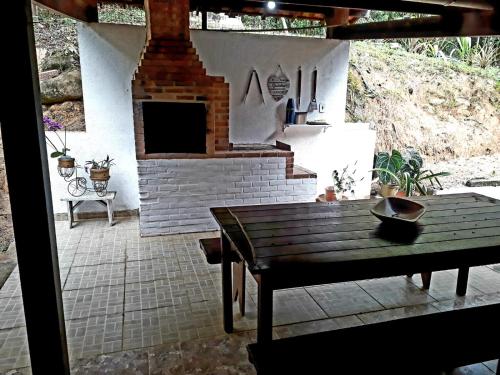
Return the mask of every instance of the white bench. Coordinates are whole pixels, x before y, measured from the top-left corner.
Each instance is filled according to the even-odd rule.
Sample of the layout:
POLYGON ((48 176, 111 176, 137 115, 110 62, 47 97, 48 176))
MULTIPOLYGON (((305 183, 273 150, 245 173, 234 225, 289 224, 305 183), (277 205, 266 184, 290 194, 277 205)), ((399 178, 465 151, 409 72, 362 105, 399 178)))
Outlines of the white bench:
POLYGON ((93 192, 87 192, 81 196, 77 197, 71 196, 67 196, 60 199, 63 201, 67 202, 68 217, 69 225, 70 230, 73 226, 74 218, 74 211, 78 206, 84 202, 89 201, 94 201, 99 203, 107 207, 109 225, 112 226, 113 224, 113 202, 116 196, 116 191, 108 191, 105 196, 100 196, 93 192))

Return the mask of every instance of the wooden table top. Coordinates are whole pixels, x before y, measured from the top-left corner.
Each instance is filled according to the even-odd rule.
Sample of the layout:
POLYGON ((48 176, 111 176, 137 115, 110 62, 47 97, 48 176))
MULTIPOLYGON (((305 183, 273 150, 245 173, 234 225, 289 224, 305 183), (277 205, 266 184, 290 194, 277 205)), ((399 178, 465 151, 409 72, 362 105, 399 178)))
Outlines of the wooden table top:
POLYGON ((416 226, 395 227, 383 224, 371 214, 370 210, 379 200, 357 200, 320 203, 306 203, 212 208, 211 211, 224 232, 248 263, 250 271, 255 274, 272 270, 276 277, 297 274, 309 279, 302 283, 286 282, 288 286, 352 280, 455 268, 500 262, 500 201, 474 193, 411 197, 426 207, 427 211, 416 226))

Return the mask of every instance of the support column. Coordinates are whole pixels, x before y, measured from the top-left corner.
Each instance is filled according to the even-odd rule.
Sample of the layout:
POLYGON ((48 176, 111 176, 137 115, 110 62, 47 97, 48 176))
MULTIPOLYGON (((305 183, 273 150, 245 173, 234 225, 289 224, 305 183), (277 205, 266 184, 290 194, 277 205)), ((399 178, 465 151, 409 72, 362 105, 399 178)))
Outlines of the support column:
POLYGON ((208 28, 208 20, 207 11, 203 11, 201 12, 202 22, 202 30, 207 30, 208 28))
MULTIPOLYGON (((345 8, 335 8, 332 15, 327 17, 326 18, 325 20, 327 25, 347 25, 349 16, 349 9, 345 8)), ((329 39, 334 39, 333 34, 333 28, 327 28, 326 34, 326 38, 329 39)))
POLYGON ((4 95, 0 105, 0 125, 2 133, 7 179, 9 186, 11 207, 21 284, 32 371, 34 375, 57 374, 70 374, 69 366, 59 273, 54 223, 45 140, 41 123, 42 117, 31 9, 31 2, 27 0, 6 1, 2 6, 3 13, 8 15, 10 22, 3 22, 0 28, 0 44, 6 53, 0 61, 0 70, 6 74, 6 79, 13 78, 10 82, 6 82, 4 88, 8 95, 4 95))

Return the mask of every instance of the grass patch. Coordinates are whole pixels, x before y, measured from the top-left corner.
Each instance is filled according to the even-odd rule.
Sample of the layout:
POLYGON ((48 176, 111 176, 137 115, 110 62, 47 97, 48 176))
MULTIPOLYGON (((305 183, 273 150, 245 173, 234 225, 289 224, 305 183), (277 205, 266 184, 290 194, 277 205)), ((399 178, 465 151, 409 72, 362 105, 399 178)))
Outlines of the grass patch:
POLYGON ((496 67, 481 68, 477 66, 469 65, 463 62, 453 59, 429 57, 421 54, 407 52, 401 47, 391 47, 391 44, 384 42, 362 41, 358 41, 351 44, 353 50, 353 54, 366 53, 387 63, 391 63, 391 68, 399 71, 403 71, 411 67, 412 70, 417 72, 433 70, 437 72, 445 73, 451 69, 456 72, 492 79, 500 81, 500 68, 496 67))

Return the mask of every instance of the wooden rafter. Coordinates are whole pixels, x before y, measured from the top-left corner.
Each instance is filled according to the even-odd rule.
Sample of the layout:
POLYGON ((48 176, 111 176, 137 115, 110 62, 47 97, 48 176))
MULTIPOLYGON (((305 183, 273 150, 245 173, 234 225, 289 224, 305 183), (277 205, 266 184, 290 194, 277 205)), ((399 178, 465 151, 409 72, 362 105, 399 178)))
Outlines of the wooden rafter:
POLYGON ((237 1, 225 0, 212 2, 208 2, 201 0, 191 0, 191 9, 199 11, 222 12, 229 14, 244 14, 253 15, 274 16, 291 17, 317 19, 321 20, 324 19, 325 12, 329 12, 329 9, 322 7, 313 7, 315 6, 305 7, 300 5, 288 4, 282 4, 280 7, 273 11, 268 10, 261 2, 252 0, 250 1, 237 1))
MULTIPOLYGON (((341 8, 347 8, 390 11, 415 12, 422 13, 421 9, 441 9, 445 8, 449 9, 454 8, 465 9, 488 10, 493 10, 496 4, 496 0, 277 0, 276 4, 298 4, 306 6, 334 7, 341 8)), ((265 4, 268 0, 255 0, 265 4)))
MULTIPOLYGON (((451 2, 448 0, 386 0, 382 1, 364 0, 277 0, 275 12, 283 11, 290 11, 328 14, 335 8, 344 8, 401 12, 440 15, 454 10, 461 11, 468 9, 485 10, 493 10, 493 4, 490 0, 466 1, 459 1, 451 2)), ((214 11, 226 9, 237 12, 249 8, 258 9, 262 12, 272 13, 265 9, 267 0, 214 0, 210 1, 202 0, 191 0, 191 8, 196 9, 214 11)))
POLYGON ((468 36, 489 36, 500 35, 500 24, 497 13, 491 12, 466 12, 464 13, 458 13, 441 16, 426 17, 383 22, 376 22, 346 26, 341 26, 335 27, 330 31, 332 38, 350 40, 373 39, 414 38, 437 37, 468 36))
POLYGON ((78 20, 86 22, 98 22, 97 0, 38 0, 33 2, 41 6, 46 7, 52 10, 78 20))

